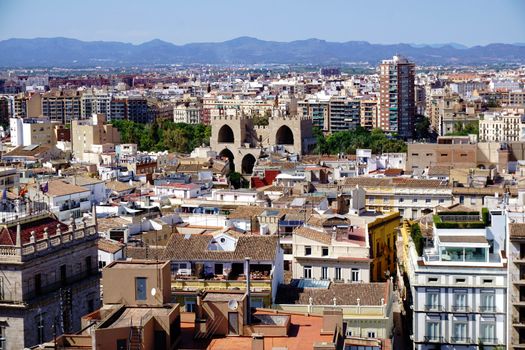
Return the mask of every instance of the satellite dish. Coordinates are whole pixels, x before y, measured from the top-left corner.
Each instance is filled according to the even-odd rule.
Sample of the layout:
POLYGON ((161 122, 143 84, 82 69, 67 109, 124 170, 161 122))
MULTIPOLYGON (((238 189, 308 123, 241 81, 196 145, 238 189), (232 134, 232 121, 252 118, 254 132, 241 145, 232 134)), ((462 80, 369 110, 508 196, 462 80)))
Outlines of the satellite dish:
POLYGON ((152 288, 151 291, 151 295, 154 297, 156 294, 157 293, 156 288, 152 288))
POLYGON ((238 307, 238 302, 235 300, 230 300, 228 303, 228 308, 231 310, 236 310, 238 307))

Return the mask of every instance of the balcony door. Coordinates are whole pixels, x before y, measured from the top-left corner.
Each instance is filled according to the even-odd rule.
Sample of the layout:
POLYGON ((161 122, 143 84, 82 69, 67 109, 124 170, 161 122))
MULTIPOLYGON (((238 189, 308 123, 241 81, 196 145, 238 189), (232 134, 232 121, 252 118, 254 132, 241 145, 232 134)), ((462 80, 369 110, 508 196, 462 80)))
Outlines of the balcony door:
POLYGON ((238 329, 239 328, 238 321, 238 313, 236 312, 229 312, 228 315, 228 334, 231 335, 237 335, 239 334, 238 329))

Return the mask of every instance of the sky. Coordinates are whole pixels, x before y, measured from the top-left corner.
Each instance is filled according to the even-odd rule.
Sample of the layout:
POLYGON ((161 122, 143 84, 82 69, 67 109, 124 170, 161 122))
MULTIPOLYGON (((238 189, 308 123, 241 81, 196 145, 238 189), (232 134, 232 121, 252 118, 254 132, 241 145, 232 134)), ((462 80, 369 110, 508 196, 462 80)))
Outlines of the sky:
POLYGON ((97 40, 130 42, 136 44, 155 39, 159 39, 178 44, 194 42, 215 42, 228 40, 242 36, 250 36, 265 40, 288 41, 315 38, 339 42, 359 40, 382 44, 397 43, 437 44, 454 42, 471 46, 498 42, 503 43, 525 43, 525 0, 302 0, 125 0, 0 0, 0 40, 12 38, 65 37, 89 41, 97 40))

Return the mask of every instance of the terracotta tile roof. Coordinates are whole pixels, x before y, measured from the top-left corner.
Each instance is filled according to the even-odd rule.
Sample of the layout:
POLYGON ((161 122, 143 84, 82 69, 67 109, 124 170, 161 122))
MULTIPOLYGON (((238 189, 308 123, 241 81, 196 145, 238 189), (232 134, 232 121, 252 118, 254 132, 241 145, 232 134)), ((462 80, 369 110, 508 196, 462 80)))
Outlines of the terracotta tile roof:
POLYGON ((64 178, 63 181, 79 186, 87 186, 102 183, 103 181, 98 179, 86 176, 72 176, 70 177, 64 178))
POLYGON ((111 181, 106 183, 107 188, 113 191, 120 192, 127 191, 131 190, 135 188, 135 186, 128 185, 130 184, 118 181, 111 181))
POLYGON ((4 156, 27 157, 36 157, 45 152, 49 151, 51 148, 50 146, 38 145, 38 146, 32 149, 31 149, 26 146, 21 146, 17 147, 4 155, 4 156))
POLYGON ((329 289, 311 288, 298 288, 292 285, 280 285, 278 290, 276 304, 309 304, 310 296, 314 305, 333 305, 333 299, 335 296, 337 305, 356 305, 358 297, 360 300, 360 305, 381 305, 382 297, 387 303, 389 296, 389 282, 376 282, 372 283, 353 283, 349 284, 337 283, 331 283, 329 289))
POLYGON ((265 210, 267 209, 267 208, 255 206, 240 206, 235 209, 228 215, 228 219, 249 219, 259 215, 265 210))
POLYGON ((431 176, 449 176, 450 174, 450 167, 446 166, 433 166, 428 169, 428 175, 431 176))
POLYGON ((332 237, 331 234, 327 234, 326 232, 307 227, 303 226, 296 228, 293 232, 293 234, 312 240, 325 244, 329 245, 331 242, 332 237))
POLYGON ((80 186, 74 185, 63 180, 54 180, 48 182, 48 189, 47 196, 61 196, 85 192, 89 192, 89 190, 85 188, 80 186))
POLYGON ((322 227, 323 226, 331 226, 329 227, 340 225, 346 225, 350 224, 350 220, 348 218, 344 217, 332 216, 333 217, 323 215, 315 214, 311 214, 313 215, 309 215, 309 217, 307 221, 309 225, 322 227))
POLYGON ((512 223, 509 225, 510 229, 510 238, 525 238, 525 223, 512 223))
POLYGON ((452 212, 450 213, 457 212, 479 212, 479 210, 475 208, 463 205, 458 203, 445 208, 438 208, 437 212, 439 213, 446 212, 452 212))
POLYGON ((505 189, 501 187, 486 187, 482 188, 464 187, 453 187, 452 189, 452 193, 455 194, 470 194, 489 195, 493 195, 497 193, 501 195, 505 193, 506 189, 505 189))
POLYGON ((389 177, 398 176, 402 175, 403 173, 403 169, 391 168, 384 170, 384 175, 389 177))
POLYGON ((219 260, 224 261, 243 261, 245 257, 249 257, 253 260, 266 261, 274 261, 278 242, 278 236, 243 235, 239 237, 234 251, 214 251, 208 250, 208 246, 214 236, 208 234, 196 235, 191 235, 173 234, 168 241, 165 251, 163 255, 163 259, 183 261, 215 261, 219 260))
POLYGON ((125 227, 131 224, 131 222, 125 219, 118 217, 111 217, 107 218, 101 218, 97 219, 98 226, 98 230, 99 232, 108 233, 111 229, 115 229, 125 227))
POLYGON ((125 247, 125 245, 116 241, 111 240, 102 238, 100 239, 99 239, 97 243, 98 249, 111 254, 114 254, 119 251, 125 247))

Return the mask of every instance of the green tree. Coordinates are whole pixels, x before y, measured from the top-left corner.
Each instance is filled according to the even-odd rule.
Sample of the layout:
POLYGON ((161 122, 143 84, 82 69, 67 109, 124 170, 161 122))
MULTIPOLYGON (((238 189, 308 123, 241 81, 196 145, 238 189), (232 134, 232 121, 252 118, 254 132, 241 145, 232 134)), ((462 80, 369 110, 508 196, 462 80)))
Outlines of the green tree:
POLYGON ((232 186, 236 189, 241 188, 242 182, 242 176, 240 173, 236 172, 231 172, 228 176, 229 181, 232 186))

